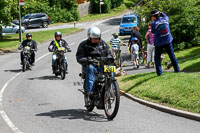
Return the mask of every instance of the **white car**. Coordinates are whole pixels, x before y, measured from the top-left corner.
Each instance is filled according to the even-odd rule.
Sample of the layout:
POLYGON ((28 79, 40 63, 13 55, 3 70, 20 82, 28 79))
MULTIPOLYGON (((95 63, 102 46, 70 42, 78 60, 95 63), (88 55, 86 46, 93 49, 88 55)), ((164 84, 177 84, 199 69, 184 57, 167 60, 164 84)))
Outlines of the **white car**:
MULTIPOLYGON (((19 26, 12 23, 10 24, 12 25, 6 26, 2 26, 2 33, 15 33, 13 34, 19 33, 19 26)), ((26 32, 25 31, 25 29, 22 25, 21 27, 22 33, 26 32)))

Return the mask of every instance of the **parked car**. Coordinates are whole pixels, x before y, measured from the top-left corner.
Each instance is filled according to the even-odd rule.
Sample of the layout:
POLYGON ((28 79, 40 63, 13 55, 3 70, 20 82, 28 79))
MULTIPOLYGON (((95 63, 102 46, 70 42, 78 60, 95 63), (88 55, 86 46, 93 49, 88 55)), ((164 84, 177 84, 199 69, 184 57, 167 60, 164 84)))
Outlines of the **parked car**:
MULTIPOLYGON (((2 33, 19 33, 19 26, 12 23, 10 24, 12 25, 6 25, 2 26, 2 33)), ((23 26, 21 28, 23 34, 25 32, 25 28, 23 26)))
POLYGON ((129 34, 131 34, 132 30, 133 27, 138 25, 138 15, 134 14, 127 14, 123 16, 120 22, 120 26, 119 31, 120 35, 129 34))
MULTIPOLYGON (((34 27, 38 27, 42 26, 44 28, 48 28, 48 26, 50 23, 50 17, 48 17, 48 15, 44 13, 35 13, 31 14, 28 14, 23 17, 22 18, 21 23, 22 21, 22 26, 26 27, 24 28, 34 27)), ((18 21, 13 21, 13 23, 19 25, 19 21, 17 20, 18 21)))

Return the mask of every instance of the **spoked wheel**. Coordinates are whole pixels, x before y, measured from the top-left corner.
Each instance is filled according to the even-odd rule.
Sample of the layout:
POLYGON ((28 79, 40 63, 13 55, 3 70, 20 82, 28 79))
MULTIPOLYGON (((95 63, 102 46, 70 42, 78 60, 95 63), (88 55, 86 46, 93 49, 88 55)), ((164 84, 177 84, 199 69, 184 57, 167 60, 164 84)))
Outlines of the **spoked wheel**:
POLYGON ((27 59, 25 57, 23 60, 22 71, 25 72, 27 67, 27 59))
POLYGON ((61 65, 60 69, 61 79, 64 80, 65 79, 66 71, 66 66, 64 62, 62 63, 61 63, 60 67, 61 65))
POLYGON ((117 82, 116 81, 112 81, 108 89, 106 89, 104 96, 104 101, 105 113, 107 117, 107 118, 112 120, 117 114, 119 108, 120 98, 119 87, 117 82))
POLYGON ((143 65, 145 61, 144 57, 145 56, 141 55, 139 61, 141 65, 143 65))

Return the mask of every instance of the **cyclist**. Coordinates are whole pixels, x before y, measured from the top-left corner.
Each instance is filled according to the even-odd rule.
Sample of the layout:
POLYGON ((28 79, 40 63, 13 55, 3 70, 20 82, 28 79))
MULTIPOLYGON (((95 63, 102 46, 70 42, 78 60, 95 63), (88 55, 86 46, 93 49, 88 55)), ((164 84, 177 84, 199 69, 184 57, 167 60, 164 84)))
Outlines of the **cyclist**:
POLYGON ((114 59, 116 63, 117 58, 117 54, 119 54, 120 46, 121 44, 125 46, 125 44, 118 38, 118 34, 116 33, 111 34, 113 35, 113 37, 110 41, 110 42, 112 49, 112 54, 114 58, 114 59))
MULTIPOLYGON (((34 65, 35 59, 35 52, 33 51, 37 51, 37 44, 35 40, 32 40, 32 34, 28 33, 27 32, 26 37, 27 39, 23 41, 18 49, 20 50, 27 46, 30 46, 31 50, 31 54, 30 58, 31 56, 31 60, 30 64, 33 65, 34 65)), ((20 54, 21 60, 21 64, 22 66, 23 59, 24 57, 23 52, 22 50, 20 54)))
MULTIPOLYGON (((69 46, 66 41, 62 39, 62 33, 60 32, 55 32, 54 36, 55 34, 55 40, 53 40, 50 44, 48 48, 49 52, 53 52, 59 48, 60 47, 65 47, 69 53, 70 51, 71 53, 71 50, 69 46)), ((53 53, 52 58, 52 66, 53 74, 55 74, 55 59, 53 57, 54 55, 57 56, 56 53, 53 53)), ((67 66, 68 67, 67 57, 65 53, 65 60, 66 68, 66 72, 68 72, 67 66)))
POLYGON ((109 60, 109 61, 114 62, 109 46, 106 42, 101 39, 101 32, 99 28, 97 27, 92 27, 88 29, 88 39, 80 43, 78 48, 77 51, 76 56, 77 62, 83 66, 83 70, 85 74, 86 87, 85 92, 86 90, 86 96, 90 97, 91 96, 93 95, 93 87, 95 79, 95 74, 98 70, 99 71, 101 70, 96 68, 98 67, 92 63, 93 61, 94 60, 98 58, 96 57, 102 57, 105 63, 106 62, 109 60))

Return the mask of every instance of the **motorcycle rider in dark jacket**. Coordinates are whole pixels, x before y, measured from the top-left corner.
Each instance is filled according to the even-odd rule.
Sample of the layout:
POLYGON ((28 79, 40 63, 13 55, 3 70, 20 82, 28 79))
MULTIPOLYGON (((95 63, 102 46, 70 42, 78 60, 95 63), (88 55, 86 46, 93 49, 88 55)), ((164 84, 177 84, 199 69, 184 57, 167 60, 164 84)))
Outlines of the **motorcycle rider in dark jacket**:
MULTIPOLYGON (((68 44, 65 40, 62 39, 62 33, 60 32, 55 32, 55 40, 53 40, 50 44, 48 48, 49 52, 55 52, 59 47, 63 47, 69 52, 71 52, 71 50, 68 44)), ((54 60, 53 56, 57 56, 56 53, 53 53, 52 58, 52 69, 54 74, 55 72, 55 58, 54 60)), ((67 60, 67 57, 65 53, 65 59, 66 69, 66 73, 67 71, 68 64, 67 60)))
POLYGON ((83 66, 83 70, 85 74, 86 88, 86 92, 87 96, 89 96, 93 95, 93 87, 95 79, 95 74, 97 71, 101 71, 97 68, 97 66, 92 63, 91 64, 91 60, 98 58, 96 57, 101 57, 103 60, 105 62, 109 60, 113 63, 114 63, 114 60, 110 51, 109 46, 106 42, 101 39, 101 33, 99 28, 97 27, 92 27, 88 29, 88 39, 81 42, 77 50, 76 56, 77 62, 83 66))
MULTIPOLYGON (((37 51, 37 45, 36 41, 32 40, 32 35, 29 33, 27 33, 26 36, 27 39, 23 41, 18 49, 20 50, 27 46, 29 46, 31 49, 31 60, 30 64, 33 65, 34 65, 35 59, 35 52, 33 51, 37 51)), ((22 64, 24 56, 23 53, 23 52, 22 50, 20 54, 21 60, 21 64, 22 64)))

